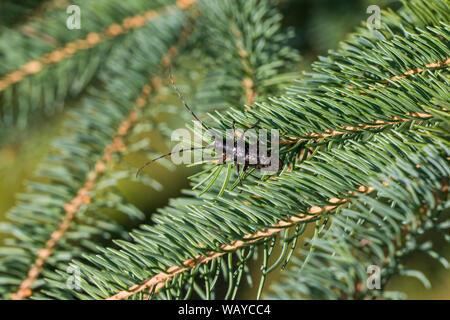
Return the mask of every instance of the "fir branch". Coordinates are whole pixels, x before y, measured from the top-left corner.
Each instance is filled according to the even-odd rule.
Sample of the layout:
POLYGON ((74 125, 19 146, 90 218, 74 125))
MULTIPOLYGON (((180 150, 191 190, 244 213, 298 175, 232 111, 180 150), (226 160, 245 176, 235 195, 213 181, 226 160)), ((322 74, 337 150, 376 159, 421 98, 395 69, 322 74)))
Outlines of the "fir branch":
MULTIPOLYGON (((27 36, 30 37, 34 38, 46 43, 51 46, 54 47, 60 47, 61 45, 56 39, 46 34, 41 33, 37 31, 32 27, 27 25, 20 27, 21 34, 22 33, 27 36)), ((6 87, 2 90, 6 89, 7 85, 6 87)))
MULTIPOLYGON (((243 45, 242 42, 243 41, 241 32, 236 28, 234 28, 233 32, 236 38, 236 46, 239 55, 242 59, 242 64, 245 69, 247 69, 250 74, 254 77, 254 70, 252 70, 250 61, 248 59, 248 54, 243 45)), ((254 86, 254 81, 251 77, 247 77, 242 80, 242 83, 245 89, 246 103, 244 104, 251 106, 254 102, 256 100, 257 94, 256 90, 254 86)))
MULTIPOLYGON (((327 133, 319 133, 317 132, 307 133, 308 138, 302 138, 300 139, 295 137, 281 140, 281 143, 286 144, 294 144, 300 142, 308 142, 312 140, 320 143, 321 139, 339 136, 349 134, 349 132, 364 132, 370 129, 384 129, 390 126, 413 122, 419 123, 423 120, 428 120, 432 119, 432 114, 415 112, 417 113, 410 112, 406 115, 413 118, 399 118, 394 116, 392 117, 393 121, 373 120, 373 125, 362 124, 358 124, 356 127, 352 126, 343 126, 339 128, 347 131, 340 131, 327 129, 327 133)), ((447 113, 447 109, 443 108, 440 110, 447 113)))
POLYGON ((443 0, 414 0, 401 2, 405 5, 396 13, 384 10, 381 29, 372 31, 365 28, 360 28, 347 40, 341 44, 339 50, 331 51, 329 57, 322 57, 313 64, 313 72, 306 73, 307 77, 298 82, 302 86, 293 86, 289 91, 293 94, 314 92, 319 93, 326 93, 329 87, 348 87, 364 90, 375 85, 384 84, 424 70, 426 66, 434 69, 447 63, 449 56, 445 53, 448 49, 448 28, 450 8, 443 0), (440 21, 431 16, 425 16, 418 14, 414 8, 427 7, 429 11, 439 12, 440 21))

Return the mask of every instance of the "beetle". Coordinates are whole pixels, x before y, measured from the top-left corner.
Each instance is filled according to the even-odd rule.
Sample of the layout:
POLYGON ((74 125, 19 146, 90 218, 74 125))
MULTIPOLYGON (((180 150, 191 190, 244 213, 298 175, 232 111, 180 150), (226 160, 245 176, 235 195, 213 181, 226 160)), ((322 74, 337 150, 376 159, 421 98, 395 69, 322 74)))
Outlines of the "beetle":
MULTIPOLYGON (((230 145, 229 141, 225 138, 219 137, 214 133, 214 131, 204 124, 191 109, 184 99, 181 93, 175 84, 171 71, 169 70, 169 75, 170 81, 179 98, 184 106, 199 123, 210 133, 215 142, 210 145, 199 147, 194 147, 171 152, 158 157, 148 162, 138 169, 136 176, 137 177, 142 170, 149 165, 158 160, 171 155, 175 153, 188 151, 210 149, 215 149, 217 153, 222 155, 223 162, 226 162, 227 155, 231 155, 232 160, 236 166, 239 183, 242 187, 242 181, 240 175, 240 166, 243 165, 243 173, 245 173, 248 168, 262 169, 270 167, 271 165, 268 160, 272 159, 271 149, 267 151, 267 156, 261 156, 259 139, 256 140, 256 152, 251 152, 252 149, 250 143, 246 141, 242 144, 242 140, 240 141, 236 140, 237 135, 236 132, 234 119, 233 118, 231 127, 232 133, 232 139, 233 143, 230 145)), ((278 157, 278 163, 277 172, 281 171, 284 165, 283 161, 278 157)), ((248 129, 252 129, 259 124, 259 119, 258 121, 248 129)), ((257 179, 261 179, 251 174, 250 175, 257 179)), ((242 135, 239 139, 245 139, 242 135)))

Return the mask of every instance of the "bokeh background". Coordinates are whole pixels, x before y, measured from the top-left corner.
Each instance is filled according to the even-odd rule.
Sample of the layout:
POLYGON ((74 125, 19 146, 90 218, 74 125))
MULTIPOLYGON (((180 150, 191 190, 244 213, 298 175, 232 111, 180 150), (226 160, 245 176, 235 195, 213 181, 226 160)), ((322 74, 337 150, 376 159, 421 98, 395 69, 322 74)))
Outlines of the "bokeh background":
MULTIPOLYGON (((302 59, 298 66, 299 72, 309 70, 311 62, 319 55, 326 55, 328 50, 337 48, 339 41, 344 39, 352 30, 368 17, 366 10, 369 5, 376 4, 383 8, 399 6, 398 1, 393 0, 276 0, 284 16, 284 28, 295 28, 296 35, 291 44, 301 52, 302 59)), ((67 111, 60 114, 43 120, 30 127, 26 135, 17 136, 0 148, 0 222, 4 220, 7 212, 15 203, 16 196, 25 189, 24 182, 32 177, 39 163, 51 149, 51 141, 58 133, 64 120, 67 116, 67 111)), ((450 299, 450 271, 446 270, 436 261, 420 253, 411 257, 408 262, 409 265, 422 271, 431 282, 432 288, 427 291, 417 279, 397 277, 392 280, 388 289, 405 291, 410 299, 450 299)), ((152 189, 147 189, 131 184, 124 184, 120 186, 128 198, 145 212, 150 213, 165 205, 169 198, 180 195, 182 189, 188 187, 188 176, 195 172, 195 168, 178 167, 175 171, 153 170, 150 174, 164 185, 164 192, 156 195, 152 189)), ((24 11, 22 6, 17 6, 16 0, 0 2, 0 27, 16 28, 23 22, 31 18, 36 19, 47 10, 64 10, 72 2, 64 0, 20 0, 28 9, 24 11)), ((424 240, 433 240, 435 249, 450 261, 450 247, 438 234, 424 234, 424 240)), ((245 287, 238 298, 254 298, 254 289, 245 287)), ((280 277, 280 272, 276 271, 269 276, 266 290, 270 290, 270 283, 280 277)), ((174 104, 178 103, 175 96, 169 94, 162 98, 172 100, 174 104)), ((3 240, 4 235, 0 233, 0 244, 3 240)), ((70 105, 72 101, 67 101, 66 104, 70 105)))

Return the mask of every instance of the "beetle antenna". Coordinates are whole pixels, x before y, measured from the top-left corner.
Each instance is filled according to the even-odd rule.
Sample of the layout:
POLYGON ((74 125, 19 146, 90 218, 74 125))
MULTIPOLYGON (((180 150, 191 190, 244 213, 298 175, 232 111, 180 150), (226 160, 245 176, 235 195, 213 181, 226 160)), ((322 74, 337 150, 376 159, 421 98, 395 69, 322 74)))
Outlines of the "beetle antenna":
POLYGON ((214 146, 205 146, 201 147, 194 147, 187 149, 178 150, 165 154, 154 159, 148 162, 142 166, 137 170, 136 177, 138 177, 138 176, 143 169, 151 164, 156 161, 160 159, 176 153, 187 151, 197 150, 200 149, 211 148, 214 146))
POLYGON ((197 121, 199 121, 206 130, 211 133, 214 139, 216 135, 212 134, 213 131, 204 124, 196 115, 188 105, 184 99, 181 93, 175 84, 172 74, 170 65, 169 67, 169 77, 173 87, 174 88, 183 104, 186 108, 192 115, 197 121))

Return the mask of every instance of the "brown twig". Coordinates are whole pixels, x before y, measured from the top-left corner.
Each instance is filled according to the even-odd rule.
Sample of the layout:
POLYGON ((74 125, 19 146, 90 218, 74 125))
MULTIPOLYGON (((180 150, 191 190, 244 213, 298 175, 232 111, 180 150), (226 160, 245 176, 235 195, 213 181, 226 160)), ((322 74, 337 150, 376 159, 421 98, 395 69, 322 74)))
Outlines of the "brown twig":
MULTIPOLYGON (((417 68, 410 70, 404 72, 403 75, 396 75, 392 77, 388 80, 384 80, 380 82, 387 85, 391 82, 395 82, 402 79, 406 78, 409 76, 417 74, 424 72, 429 69, 439 68, 445 65, 450 64, 450 58, 446 58, 441 61, 436 62, 428 64, 423 68, 417 68)), ((350 89, 354 89, 357 87, 350 85, 346 87, 350 89)), ((367 92, 360 90, 359 92, 363 94, 367 94, 367 92)), ((369 87, 370 90, 375 90, 377 89, 373 87, 369 87)), ((386 86, 380 85, 377 86, 380 87, 384 87, 386 86)))
MULTIPOLYGON (((432 116, 432 114, 422 113, 417 112, 413 113, 410 112, 406 115, 414 118, 405 118, 391 117, 393 121, 373 120, 374 125, 369 125, 359 124, 357 127, 353 126, 342 126, 338 128, 346 131, 342 131, 327 129, 325 133, 308 133, 305 135, 309 138, 303 138, 289 137, 286 139, 281 140, 281 144, 289 144, 306 141, 309 141, 313 139, 317 141, 321 139, 326 138, 342 135, 348 134, 350 132, 356 132, 361 131, 366 129, 381 128, 397 124, 415 121, 430 119, 432 116)), ((446 108, 441 110, 446 111, 446 108)))

